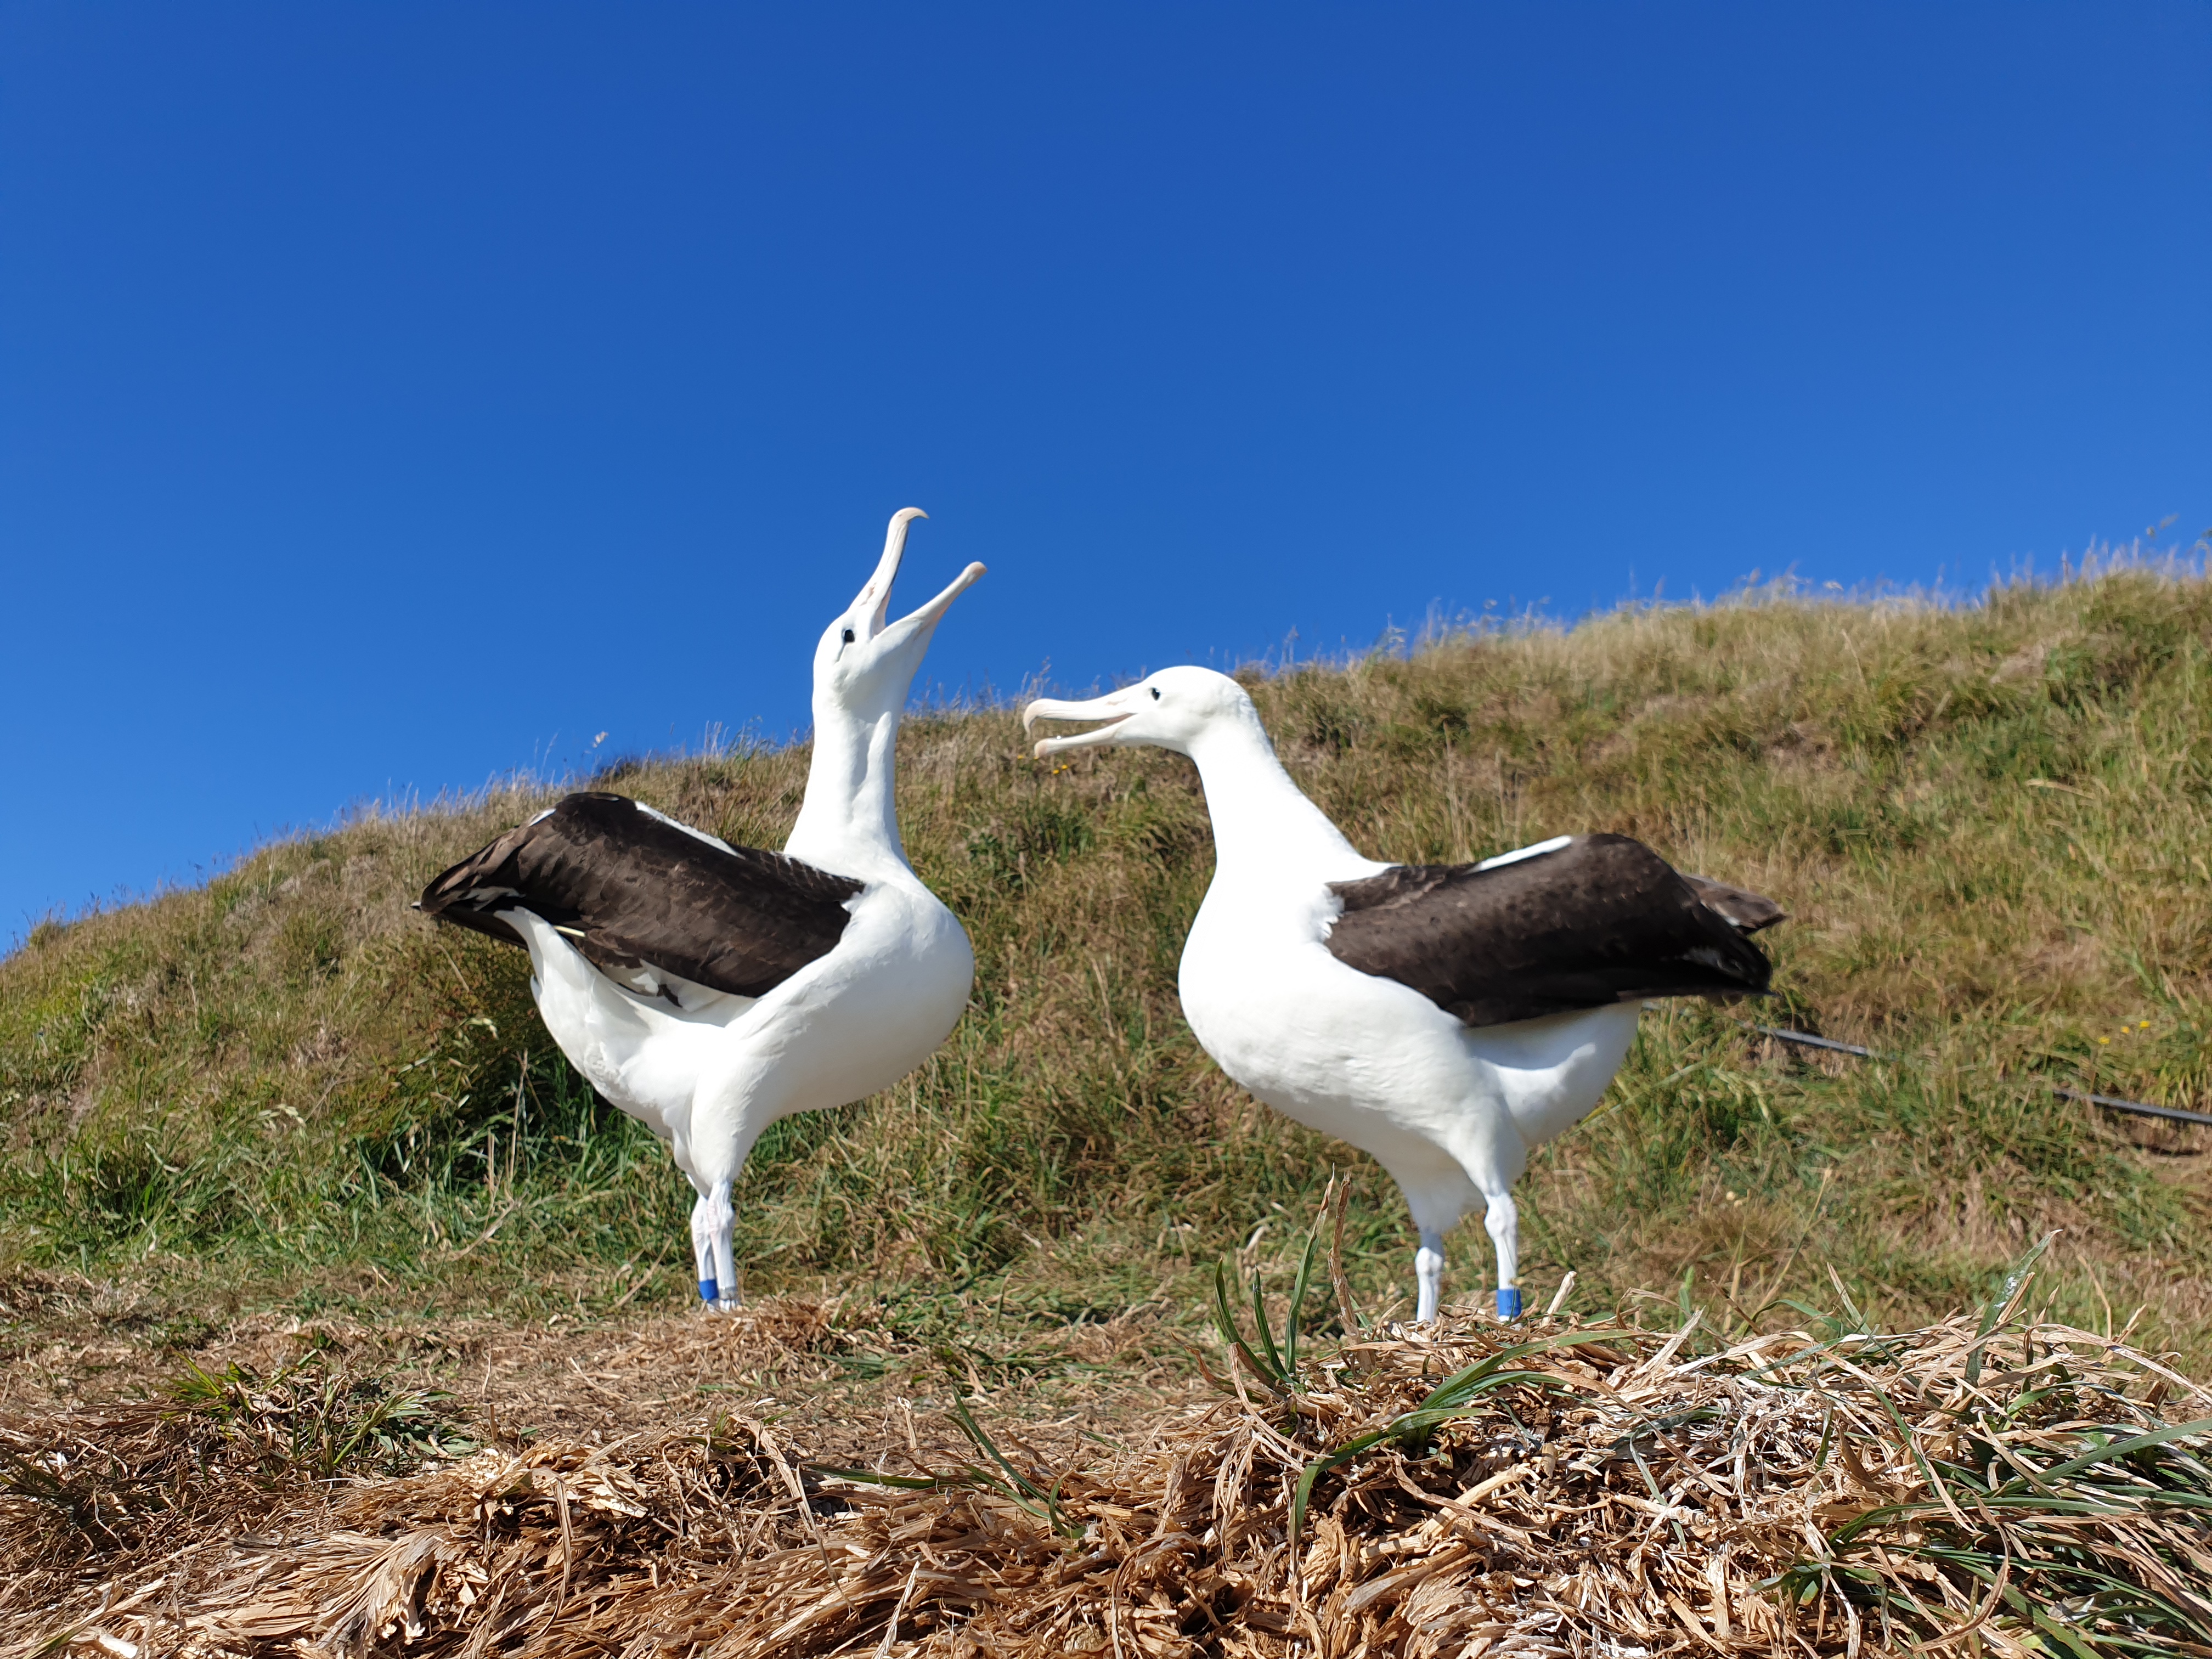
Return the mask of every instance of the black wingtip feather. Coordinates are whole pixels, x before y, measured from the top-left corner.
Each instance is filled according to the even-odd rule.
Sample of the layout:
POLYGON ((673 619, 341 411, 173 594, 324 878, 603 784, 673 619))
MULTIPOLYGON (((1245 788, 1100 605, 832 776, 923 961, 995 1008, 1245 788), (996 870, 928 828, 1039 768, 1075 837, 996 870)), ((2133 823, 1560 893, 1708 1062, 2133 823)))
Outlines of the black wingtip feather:
POLYGON ((1706 878, 1686 873, 1680 877, 1705 905, 1745 934, 1753 933, 1787 920, 1789 915, 1772 900, 1748 890, 1706 878))

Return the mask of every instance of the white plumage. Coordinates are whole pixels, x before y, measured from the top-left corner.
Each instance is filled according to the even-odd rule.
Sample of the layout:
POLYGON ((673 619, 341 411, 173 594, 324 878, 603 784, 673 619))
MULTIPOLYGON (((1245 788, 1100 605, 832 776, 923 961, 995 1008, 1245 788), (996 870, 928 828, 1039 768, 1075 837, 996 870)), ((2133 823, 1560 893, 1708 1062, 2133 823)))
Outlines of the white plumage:
MULTIPOLYGON (((1443 1237, 1480 1199, 1498 1255, 1500 1313, 1517 1313, 1517 1218, 1510 1191, 1533 1147, 1560 1134, 1595 1106, 1631 1046, 1643 993, 1620 989, 1584 995, 1584 1006, 1539 1017, 1474 1026, 1390 972, 1418 979, 1413 963, 1379 971, 1351 967, 1331 945, 1350 896, 1334 889, 1408 873, 1362 855, 1295 785, 1279 762, 1249 697, 1232 679, 1201 668, 1177 667, 1098 700, 1032 702, 1024 720, 1103 720, 1110 723, 1083 734, 1038 742, 1039 757, 1091 744, 1152 744, 1186 754, 1197 763, 1212 821, 1217 868, 1182 956, 1178 988, 1191 1030, 1225 1073, 1273 1109, 1373 1155, 1401 1188, 1419 1232, 1418 1319, 1434 1317, 1441 1284, 1443 1237)), ((1575 838, 1562 837, 1475 866, 1429 873, 1462 884, 1488 870, 1525 887, 1544 861, 1565 856, 1575 838)), ((1395 921, 1412 957, 1434 950, 1439 916, 1413 908, 1395 921)), ((1678 952, 1650 994, 1699 983, 1705 957, 1684 967, 1678 952)), ((1764 986, 1764 958, 1741 940, 1757 969, 1734 965, 1764 986)), ((1699 933, 1692 953, 1715 948, 1699 933)))
POLYGON ((823 635, 813 658, 813 745, 805 800, 781 856, 736 848, 615 795, 576 795, 441 876, 424 896, 425 911, 526 945, 532 961, 532 992, 553 1039, 593 1088, 661 1137, 698 1194, 690 1224, 702 1298, 726 1309, 738 1304, 731 1188, 755 1141, 770 1123, 795 1113, 837 1106, 885 1089, 927 1059, 956 1024, 969 995, 975 963, 964 930, 908 866, 894 811, 894 755, 900 716, 938 620, 984 568, 973 563, 929 605, 894 623, 885 615, 915 508, 895 516, 874 576, 823 635))

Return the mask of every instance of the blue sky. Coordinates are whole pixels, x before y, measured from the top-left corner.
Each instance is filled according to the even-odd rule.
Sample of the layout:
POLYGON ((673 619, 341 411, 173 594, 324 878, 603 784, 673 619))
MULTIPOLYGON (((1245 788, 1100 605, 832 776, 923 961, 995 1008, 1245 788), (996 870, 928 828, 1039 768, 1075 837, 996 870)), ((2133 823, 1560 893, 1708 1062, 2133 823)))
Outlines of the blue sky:
POLYGON ((0 945, 38 917, 204 874, 262 838, 372 798, 475 786, 506 769, 696 743, 711 726, 781 738, 804 725, 811 641, 866 576, 892 509, 922 505, 902 594, 918 601, 970 557, 992 568, 941 628, 928 672, 947 690, 1012 689, 1042 668, 1073 687, 1166 664, 1358 644, 1429 613, 1542 601, 1565 615, 1634 592, 1714 593, 1755 569, 1830 581, 1972 582, 2163 521, 2185 546, 2212 514, 2212 9, 2204 6, 848 7, 4 3, 0 3, 0 683, 15 718, 0 848, 0 945))

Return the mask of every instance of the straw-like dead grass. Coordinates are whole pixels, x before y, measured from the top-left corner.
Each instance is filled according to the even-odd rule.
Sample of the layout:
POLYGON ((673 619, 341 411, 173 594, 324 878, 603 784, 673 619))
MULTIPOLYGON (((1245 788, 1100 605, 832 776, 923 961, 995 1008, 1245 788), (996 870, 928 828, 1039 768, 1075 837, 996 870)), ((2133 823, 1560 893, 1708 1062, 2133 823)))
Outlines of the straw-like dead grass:
MULTIPOLYGON (((1877 1653, 1966 1644, 2001 1654, 2212 1653, 2212 1395, 2119 1339, 2021 1316, 2033 1274, 2017 1274, 2002 1305, 1905 1334, 1771 1332, 1727 1346, 1702 1343, 1697 1317, 1669 1334, 1550 1316, 1508 1327, 1461 1315, 1429 1331, 1393 1327, 1297 1357, 1294 1328, 1231 1333, 1218 1402, 1158 1414, 1115 1441, 1048 1424, 994 1437, 962 1401, 872 1447, 827 1430, 805 1439, 741 1413, 595 1445, 567 1437, 429 1461, 416 1471, 295 1487, 288 1501, 201 1514, 166 1556, 145 1548, 88 1604, 50 1607, 6 1653, 148 1654, 778 1656, 835 1655, 1398 1656, 1877 1653)), ((59 1467, 84 1440, 82 1424, 10 1431, 15 1468, 59 1467)), ((191 1437, 175 1412, 144 1414, 128 1443, 163 1464, 191 1437)), ((16 1486, 11 1510, 47 1501, 16 1486)))

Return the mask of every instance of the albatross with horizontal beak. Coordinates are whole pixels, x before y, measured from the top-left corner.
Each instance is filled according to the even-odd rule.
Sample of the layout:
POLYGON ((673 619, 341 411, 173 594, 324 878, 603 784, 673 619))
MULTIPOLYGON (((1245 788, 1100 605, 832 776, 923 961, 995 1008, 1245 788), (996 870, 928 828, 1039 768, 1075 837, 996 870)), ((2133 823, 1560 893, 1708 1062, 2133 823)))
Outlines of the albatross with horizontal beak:
POLYGON ((931 602, 897 623, 885 620, 911 520, 927 515, 912 507, 894 515, 875 574, 822 635, 813 657, 813 747, 804 802, 781 854, 731 845, 617 794, 574 793, 434 879, 418 906, 426 913, 527 949, 534 1000, 556 1043, 599 1093, 663 1139, 697 1194, 690 1223, 701 1297, 711 1308, 738 1306, 732 1187, 759 1133, 780 1117, 856 1101, 890 1086, 925 1060, 949 1034, 966 1005, 975 963, 962 926, 908 866, 894 811, 894 758, 899 719, 936 625, 956 597, 985 572, 972 563, 931 602))
POLYGON ((1498 1258, 1498 1313, 1518 1316, 1517 1217, 1510 1190, 1533 1147, 1559 1135, 1594 1108, 1626 1054, 1644 999, 1764 993, 1771 967, 1747 935, 1784 917, 1768 899, 1678 872, 1639 842, 1614 835, 1561 836, 1470 866, 1390 866, 1365 858, 1299 790, 1279 762, 1249 696, 1231 678, 1182 665, 1097 700, 1031 702, 1024 720, 1102 720, 1091 732, 1037 742, 1039 757, 1092 745, 1154 745, 1188 756, 1197 764, 1213 827, 1217 867, 1182 955, 1178 990, 1197 1039, 1228 1074, 1271 1108, 1373 1155, 1401 1187, 1419 1230, 1417 1320, 1431 1321, 1439 1304, 1443 1237, 1480 1198, 1498 1258))

